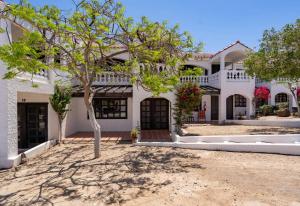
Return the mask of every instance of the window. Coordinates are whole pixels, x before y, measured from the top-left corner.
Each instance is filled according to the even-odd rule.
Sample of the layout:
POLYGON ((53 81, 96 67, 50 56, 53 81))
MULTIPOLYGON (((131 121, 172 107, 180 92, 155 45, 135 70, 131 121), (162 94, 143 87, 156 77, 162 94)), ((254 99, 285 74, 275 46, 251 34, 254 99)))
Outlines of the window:
POLYGON ((276 95, 275 98, 275 103, 281 103, 288 102, 288 99, 287 94, 283 93, 280 93, 276 95))
POLYGON ((212 74, 214 74, 220 71, 220 64, 212 64, 212 74))
POLYGON ((235 95, 235 107, 246 107, 246 98, 240 95, 235 95))
POLYGON ((93 103, 95 112, 96 119, 127 119, 127 99, 122 98, 95 98, 93 103))

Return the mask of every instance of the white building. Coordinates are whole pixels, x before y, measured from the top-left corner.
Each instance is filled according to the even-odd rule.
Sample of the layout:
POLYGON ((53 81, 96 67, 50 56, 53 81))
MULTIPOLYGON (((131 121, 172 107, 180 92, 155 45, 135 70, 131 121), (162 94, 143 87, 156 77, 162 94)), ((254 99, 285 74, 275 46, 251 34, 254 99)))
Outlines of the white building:
MULTIPOLYGON (((190 60, 186 62, 186 67, 201 67, 205 71, 203 76, 188 76, 180 78, 182 82, 194 82, 200 85, 204 93, 198 111, 195 111, 188 121, 199 122, 199 111, 205 114, 204 121, 215 121, 222 122, 227 119, 248 118, 256 111, 252 103, 255 87, 263 84, 269 87, 271 94, 269 104, 275 104, 275 100, 282 101, 289 100, 291 108, 296 106, 287 87, 274 81, 269 83, 259 82, 245 73, 242 62, 250 48, 238 41, 215 54, 194 54, 190 60)), ((8 168, 17 163, 17 155, 24 150, 51 139, 56 139, 58 135, 58 127, 56 114, 49 103, 49 95, 53 94, 54 81, 56 77, 52 71, 37 74, 32 77, 28 75, 22 75, 13 80, 0 80, 0 168, 8 168), (38 85, 37 89, 32 87, 31 80, 38 85)), ((158 97, 154 97, 149 92, 130 84, 129 79, 123 76, 117 76, 109 72, 98 75, 95 85, 100 88, 95 98, 95 113, 103 131, 129 131, 133 128, 139 127, 143 130, 161 130, 174 131, 174 121, 172 111, 175 101, 174 92, 162 94, 158 97)), ((71 109, 65 121, 65 137, 78 132, 87 132, 92 131, 84 104, 82 95, 79 90, 72 99, 70 107, 71 109)), ((0 24, 2 28, 7 27, 10 38, 14 41, 20 34, 19 25, 1 20, 0 24)), ((0 33, 0 45, 7 44, 9 40, 6 33, 0 33)), ((6 66, 0 61, 0 73, 1 77, 6 71, 6 66)), ((126 60, 126 56, 120 56, 119 60, 126 60)))

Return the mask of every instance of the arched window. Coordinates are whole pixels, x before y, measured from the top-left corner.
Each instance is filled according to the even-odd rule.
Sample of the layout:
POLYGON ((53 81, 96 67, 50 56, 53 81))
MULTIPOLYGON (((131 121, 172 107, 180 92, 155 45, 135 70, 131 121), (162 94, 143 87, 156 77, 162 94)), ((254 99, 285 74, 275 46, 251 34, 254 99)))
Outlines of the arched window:
POLYGON ((275 97, 275 101, 276 105, 278 103, 283 103, 288 102, 288 97, 286 93, 280 93, 276 95, 275 97))
POLYGON ((235 97, 235 107, 246 107, 246 102, 247 102, 245 97, 244 97, 241 95, 236 94, 235 97))

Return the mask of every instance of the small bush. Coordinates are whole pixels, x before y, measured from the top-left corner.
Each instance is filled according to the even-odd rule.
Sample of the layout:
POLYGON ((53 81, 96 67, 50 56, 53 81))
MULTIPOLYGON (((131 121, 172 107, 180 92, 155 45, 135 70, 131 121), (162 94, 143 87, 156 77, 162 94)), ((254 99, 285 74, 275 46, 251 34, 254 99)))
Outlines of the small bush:
POLYGON ((288 102, 282 102, 284 103, 279 103, 275 106, 277 106, 276 114, 280 117, 286 117, 290 116, 289 106, 288 102))
POLYGON ((270 105, 264 105, 260 107, 260 113, 264 116, 270 115, 273 114, 273 107, 270 105))
POLYGON ((288 109, 289 107, 289 106, 288 102, 281 102, 283 103, 279 103, 275 106, 277 106, 279 110, 288 109))

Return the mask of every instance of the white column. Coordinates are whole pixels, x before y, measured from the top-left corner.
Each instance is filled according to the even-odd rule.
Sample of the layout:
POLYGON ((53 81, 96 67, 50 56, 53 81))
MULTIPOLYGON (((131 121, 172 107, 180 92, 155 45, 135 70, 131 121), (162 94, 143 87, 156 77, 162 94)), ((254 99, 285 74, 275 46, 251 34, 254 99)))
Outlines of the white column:
POLYGON ((220 69, 221 71, 225 70, 225 56, 223 55, 221 55, 220 60, 220 69))
POLYGON ((221 89, 221 92, 219 96, 219 122, 222 123, 225 119, 226 121, 226 97, 224 93, 223 94, 221 89))
POLYGON ((141 126, 140 115, 140 99, 138 93, 139 95, 139 92, 136 86, 137 85, 133 85, 133 89, 132 106, 132 128, 140 127, 141 126))

